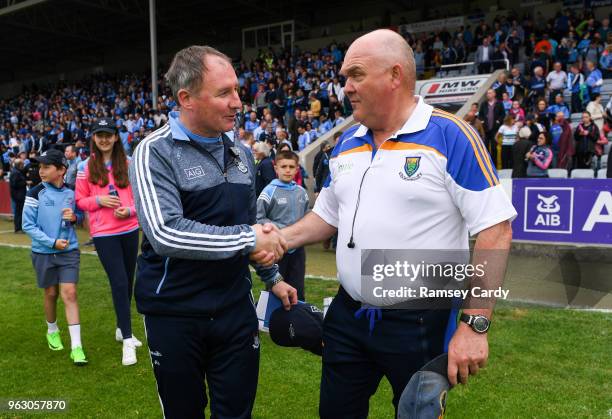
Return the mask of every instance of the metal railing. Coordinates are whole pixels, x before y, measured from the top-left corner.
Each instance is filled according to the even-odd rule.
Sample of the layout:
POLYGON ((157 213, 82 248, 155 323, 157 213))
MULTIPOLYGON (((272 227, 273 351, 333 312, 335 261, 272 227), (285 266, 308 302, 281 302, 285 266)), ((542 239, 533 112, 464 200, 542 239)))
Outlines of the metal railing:
MULTIPOLYGON (((477 68, 480 63, 474 61, 470 61, 470 62, 450 64, 443 65, 439 67, 439 69, 436 74, 441 75, 446 75, 453 71, 459 70, 461 68, 467 68, 472 66, 472 70, 469 74, 477 74, 477 68)), ((492 64, 498 62, 503 62, 505 65, 506 71, 510 71, 510 61, 507 59, 499 59, 497 60, 491 60, 488 62, 492 64)))

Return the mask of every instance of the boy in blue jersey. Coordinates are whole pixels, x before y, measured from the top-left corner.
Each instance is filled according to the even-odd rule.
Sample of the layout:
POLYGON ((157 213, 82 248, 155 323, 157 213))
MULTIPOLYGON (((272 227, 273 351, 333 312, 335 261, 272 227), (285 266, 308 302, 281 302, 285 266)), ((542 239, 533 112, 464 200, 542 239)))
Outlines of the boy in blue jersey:
MULTIPOLYGON (((257 200, 257 222, 261 224, 272 223, 280 229, 294 224, 304 217, 308 210, 309 200, 306 190, 293 180, 299 168, 299 157, 293 151, 279 151, 276 156, 274 166, 277 177, 264 188, 257 200)), ((305 301, 304 285, 305 267, 305 251, 303 246, 295 249, 290 249, 278 263, 279 272, 286 282, 297 290, 298 300, 305 301)))
POLYGON ((37 276, 38 287, 44 289, 44 307, 48 329, 46 337, 49 348, 54 351, 62 350, 63 346, 56 320, 57 298, 60 293, 64 303, 71 341, 71 350, 70 357, 76 365, 85 365, 88 361, 82 348, 76 287, 79 276, 80 254, 77 237, 73 225, 83 220, 81 214, 75 212, 74 191, 65 186, 63 179, 68 166, 67 160, 60 150, 50 150, 39 157, 41 183, 28 191, 24 207, 22 228, 32 238, 32 263, 37 276))

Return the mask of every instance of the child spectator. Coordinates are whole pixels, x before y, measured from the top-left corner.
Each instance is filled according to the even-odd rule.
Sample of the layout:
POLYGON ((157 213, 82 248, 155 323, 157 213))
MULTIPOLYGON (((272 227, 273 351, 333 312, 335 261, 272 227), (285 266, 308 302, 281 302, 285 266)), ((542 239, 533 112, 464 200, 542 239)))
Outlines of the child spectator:
POLYGON ((521 107, 519 101, 515 100, 512 102, 512 106, 509 111, 509 114, 513 116, 516 122, 519 122, 524 123, 525 121, 525 112, 521 107))
POLYGON ((39 157, 41 183, 28 191, 23 214, 23 230, 32 238, 32 262, 37 278, 38 287, 44 289, 44 308, 47 324, 47 332, 46 337, 49 348, 54 351, 64 350, 57 322, 56 312, 58 292, 64 303, 71 343, 70 357, 75 365, 84 365, 88 362, 82 347, 78 304, 77 299, 77 285, 79 278, 80 255, 78 241, 72 224, 82 221, 82 216, 75 212, 74 191, 66 187, 63 180, 68 166, 67 160, 61 151, 53 149, 39 157))
POLYGON ((116 128, 111 119, 102 118, 93 126, 91 146, 92 155, 77 173, 76 196, 78 207, 89 213, 89 228, 100 260, 108 276, 115 310, 117 327, 115 331, 115 339, 123 344, 122 365, 131 365, 137 362, 135 348, 143 344, 133 336, 131 322, 131 301, 139 238, 139 228, 131 186, 128 179, 128 160, 116 128))
POLYGON ((509 113, 513 103, 511 99, 510 98, 509 93, 504 91, 502 94, 502 104, 503 104, 506 115, 509 113))
MULTIPOLYGON (((274 180, 264 188, 257 201, 257 222, 262 224, 270 222, 276 225, 279 229, 293 224, 300 220, 308 211, 309 201, 308 195, 305 189, 296 184, 293 180, 299 168, 299 158, 293 151, 279 151, 276 156, 274 167, 278 178, 274 180)), ((284 257, 278 262, 279 272, 288 284, 296 288, 299 300, 304 301, 305 252, 303 247, 296 249, 290 249, 284 257)))

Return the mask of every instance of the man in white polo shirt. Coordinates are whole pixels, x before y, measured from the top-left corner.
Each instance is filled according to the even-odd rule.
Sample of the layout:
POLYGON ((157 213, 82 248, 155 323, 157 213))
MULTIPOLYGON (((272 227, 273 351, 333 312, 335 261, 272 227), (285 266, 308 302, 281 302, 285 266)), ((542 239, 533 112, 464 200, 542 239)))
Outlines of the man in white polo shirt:
MULTIPOLYGON (((367 418, 370 395, 374 394, 384 374, 393 387, 395 408, 404 388, 413 374, 428 361, 448 349, 450 383, 466 382, 469 374, 474 374, 486 363, 488 352, 486 329, 479 332, 465 322, 457 323, 448 310, 383 310, 361 306, 369 300, 362 292, 360 262, 362 249, 468 249, 468 234, 477 235, 476 249, 508 249, 511 241, 510 221, 516 213, 500 184, 483 143, 472 128, 454 115, 434 109, 415 94, 415 65, 412 50, 401 36, 389 30, 376 30, 357 39, 348 50, 341 71, 346 78, 345 93, 350 99, 357 124, 343 134, 333 152, 330 161, 330 174, 311 212, 295 225, 282 230, 291 248, 323 240, 338 232, 337 265, 340 289, 329 309, 324 324, 320 414, 322 418, 367 418)), ((492 309, 464 309, 463 313, 469 320, 478 317, 488 327, 492 309)))
POLYGON ((553 66, 553 71, 550 72, 546 78, 547 83, 549 91, 549 103, 551 106, 554 102, 557 94, 563 94, 564 89, 567 87, 567 80, 568 80, 566 72, 562 70, 562 66, 560 62, 555 62, 553 66))

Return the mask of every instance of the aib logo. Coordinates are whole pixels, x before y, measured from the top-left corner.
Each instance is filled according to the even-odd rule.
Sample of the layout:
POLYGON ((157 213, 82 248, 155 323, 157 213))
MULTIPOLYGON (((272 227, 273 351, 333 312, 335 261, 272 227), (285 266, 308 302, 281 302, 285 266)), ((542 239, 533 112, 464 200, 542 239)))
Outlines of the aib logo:
POLYGON ((560 226, 560 217, 557 213, 561 211, 561 207, 558 202, 558 195, 546 196, 538 194, 537 196, 539 201, 536 208, 537 208, 538 214, 534 225, 553 226, 560 226))
POLYGON ((525 209, 524 230, 530 232, 572 234, 573 208, 573 200, 574 190, 570 187, 553 187, 549 188, 543 187, 529 187, 525 189, 525 209))

